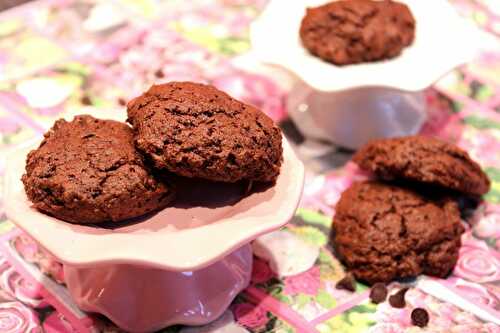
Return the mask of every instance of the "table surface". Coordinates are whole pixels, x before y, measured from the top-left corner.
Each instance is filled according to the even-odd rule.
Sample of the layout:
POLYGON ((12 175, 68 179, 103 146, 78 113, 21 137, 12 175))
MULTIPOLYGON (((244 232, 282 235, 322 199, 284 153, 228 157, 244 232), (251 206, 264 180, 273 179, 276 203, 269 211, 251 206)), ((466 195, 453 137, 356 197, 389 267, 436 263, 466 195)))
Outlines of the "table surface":
MULTIPOLYGON (((336 289, 334 284, 346 274, 341 264, 332 254, 328 244, 330 223, 339 194, 357 178, 357 170, 349 161, 351 152, 323 143, 314 142, 304 138, 287 116, 286 99, 293 79, 285 73, 269 69, 241 67, 245 52, 250 49, 248 27, 266 4, 266 0, 222 0, 218 1, 144 0, 137 1, 43 0, 16 7, 0 14, 0 173, 4 170, 6 154, 28 141, 37 140, 59 118, 81 113, 124 112, 125 102, 154 83, 170 80, 196 80, 214 84, 237 98, 256 105, 280 124, 306 165, 307 177, 303 198, 295 218, 276 237, 290 237, 293 244, 310 244, 289 249, 293 253, 281 263, 290 268, 299 267, 302 258, 314 256, 307 267, 286 278, 279 278, 262 258, 255 258, 251 285, 237 297, 226 314, 215 326, 193 329, 178 326, 167 328, 162 332, 216 332, 215 327, 224 327, 232 332, 500 332, 500 327, 487 320, 500 318, 500 53, 485 53, 473 62, 451 72, 425 92, 429 119, 422 129, 422 134, 433 135, 458 144, 479 162, 492 180, 492 188, 476 211, 468 217, 459 260, 453 273, 446 281, 422 277, 410 282, 406 308, 396 309, 385 303, 377 305, 370 302, 366 286, 358 284, 355 294, 336 289), (410 324, 409 315, 413 307, 425 307, 431 315, 430 325, 424 331, 410 324)), ((0 328, 12 332, 121 332, 104 318, 80 312, 67 296, 62 265, 14 226, 1 209, 0 229, 0 328)), ((454 0, 457 10, 500 39, 500 9, 494 0, 454 0)), ((0 10, 11 7, 16 1, 1 1, 0 10)))

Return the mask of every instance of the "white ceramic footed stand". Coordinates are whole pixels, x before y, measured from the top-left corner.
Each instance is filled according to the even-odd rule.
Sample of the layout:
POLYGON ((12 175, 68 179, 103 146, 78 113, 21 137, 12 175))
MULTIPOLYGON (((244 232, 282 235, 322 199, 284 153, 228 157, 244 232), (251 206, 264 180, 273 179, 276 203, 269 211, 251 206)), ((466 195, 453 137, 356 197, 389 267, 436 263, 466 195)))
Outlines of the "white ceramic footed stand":
POLYGON ((237 294, 247 286, 251 275, 252 255, 248 244, 257 237, 280 228, 292 218, 299 203, 303 187, 305 174, 304 166, 283 136, 283 162, 280 174, 273 186, 254 186, 254 190, 245 194, 240 184, 216 184, 209 182, 183 180, 177 191, 177 199, 167 208, 133 221, 96 226, 67 223, 37 211, 28 200, 21 180, 28 152, 39 145, 34 142, 10 153, 6 160, 4 187, 4 208, 7 216, 65 266, 65 277, 70 292, 78 306, 85 310, 104 314, 121 327, 130 332, 148 332, 175 324, 198 325, 207 323, 220 316, 237 294))
POLYGON ((271 0, 257 20, 252 23, 250 34, 252 46, 252 56, 263 63, 279 66, 302 80, 290 95, 289 106, 290 114, 306 137, 324 139, 342 146, 354 149, 372 138, 415 134, 425 120, 423 91, 452 69, 473 59, 483 50, 498 50, 498 41, 479 29, 471 22, 460 16, 451 3, 446 0, 425 1, 419 0, 399 0, 409 7, 416 21, 414 42, 398 56, 389 60, 343 66, 336 66, 314 56, 303 47, 299 34, 301 23, 308 7, 315 7, 326 3, 331 0, 305 0, 299 1, 271 0))
POLYGON ((152 332, 173 324, 203 325, 217 319, 228 307, 236 295, 249 284, 252 267, 252 248, 247 244, 214 264, 196 271, 176 272, 130 264, 114 264, 89 268, 79 268, 64 264, 65 279, 72 298, 82 310, 104 314, 121 328, 131 332, 152 332))
POLYGON ((407 92, 392 88, 374 87, 353 88, 341 91, 325 92, 316 90, 302 82, 298 82, 289 95, 287 106, 289 114, 301 132, 308 138, 329 141, 346 148, 357 149, 371 139, 378 138, 401 136, 416 134, 426 120, 425 103, 423 92, 407 92))

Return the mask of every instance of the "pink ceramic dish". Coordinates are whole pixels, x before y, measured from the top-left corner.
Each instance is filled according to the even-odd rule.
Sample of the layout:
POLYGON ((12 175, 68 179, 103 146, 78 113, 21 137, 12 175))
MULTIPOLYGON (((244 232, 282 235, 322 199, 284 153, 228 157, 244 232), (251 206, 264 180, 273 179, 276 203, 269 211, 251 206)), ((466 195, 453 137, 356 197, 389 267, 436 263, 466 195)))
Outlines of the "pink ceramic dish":
POLYGON ((222 315, 237 294, 248 286, 252 270, 252 251, 250 245, 246 245, 213 264, 200 270, 183 272, 173 272, 152 268, 147 268, 131 265, 112 265, 95 268, 76 268, 65 265, 64 269, 67 286, 72 298, 81 310, 101 313, 127 332, 153 332, 174 324, 203 325, 213 321, 222 315))
POLYGON ((10 219, 62 262, 73 267, 95 267, 99 265, 128 264, 179 272, 198 270, 216 262, 261 235, 285 225, 293 215, 300 199, 304 180, 304 167, 291 148, 285 138, 283 144, 283 153, 284 161, 275 186, 255 190, 247 195, 243 194, 244 189, 234 187, 234 185, 208 184, 192 186, 188 184, 180 187, 179 199, 170 207, 134 222, 115 226, 98 227, 70 224, 43 214, 32 208, 26 196, 20 178, 24 172, 26 155, 36 144, 16 151, 8 156, 6 168, 5 191, 5 211, 10 219))

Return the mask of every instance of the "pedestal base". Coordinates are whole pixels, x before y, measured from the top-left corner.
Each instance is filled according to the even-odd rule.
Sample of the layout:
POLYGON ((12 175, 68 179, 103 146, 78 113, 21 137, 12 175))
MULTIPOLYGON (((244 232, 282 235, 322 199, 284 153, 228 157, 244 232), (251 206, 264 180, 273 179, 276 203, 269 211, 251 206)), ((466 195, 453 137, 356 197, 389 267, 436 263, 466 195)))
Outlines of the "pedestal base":
POLYGON ((339 92, 325 92, 317 91, 303 83, 298 83, 289 95, 288 104, 288 112, 301 132, 307 137, 322 140, 326 140, 346 148, 356 149, 372 139, 410 135, 416 134, 426 120, 425 100, 422 92, 406 92, 394 89, 378 87, 357 88, 339 92))
POLYGON ((246 245, 216 263, 197 271, 189 272, 173 272, 127 264, 112 265, 89 268, 78 268, 65 265, 64 272, 69 291, 77 305, 84 311, 101 313, 107 317, 124 330, 132 332, 152 332, 173 324, 201 325, 209 323, 219 317, 230 304, 234 297, 249 284, 252 267, 252 254, 250 245, 246 245))

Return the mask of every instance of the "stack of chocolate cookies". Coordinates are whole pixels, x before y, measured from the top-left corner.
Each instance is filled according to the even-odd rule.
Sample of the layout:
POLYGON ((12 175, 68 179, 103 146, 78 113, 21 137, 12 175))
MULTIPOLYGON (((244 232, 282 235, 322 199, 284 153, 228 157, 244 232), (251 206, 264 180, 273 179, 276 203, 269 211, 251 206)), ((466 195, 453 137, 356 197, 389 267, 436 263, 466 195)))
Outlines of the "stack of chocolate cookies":
POLYGON ((443 278, 452 271, 458 258, 458 252, 461 244, 460 237, 464 230, 458 205, 457 198, 464 195, 478 197, 489 192, 490 181, 480 167, 466 152, 451 144, 432 138, 420 136, 412 136, 399 138, 376 140, 361 148, 352 159, 363 170, 371 172, 379 179, 355 183, 343 193, 337 204, 332 226, 332 242, 338 256, 358 280, 372 284, 379 282, 389 282, 395 279, 414 277, 422 273, 443 278))
POLYGON ((44 139, 38 148, 30 152, 27 158, 26 171, 22 178, 26 193, 36 209, 67 222, 89 224, 120 221, 137 217, 167 207, 175 196, 176 183, 183 177, 220 182, 274 182, 278 177, 282 161, 282 133, 269 117, 252 106, 240 102, 211 86, 189 82, 172 82, 165 84, 152 86, 148 91, 128 103, 128 121, 132 126, 115 121, 97 119, 87 115, 76 116, 73 121, 58 120, 45 135, 44 139))

